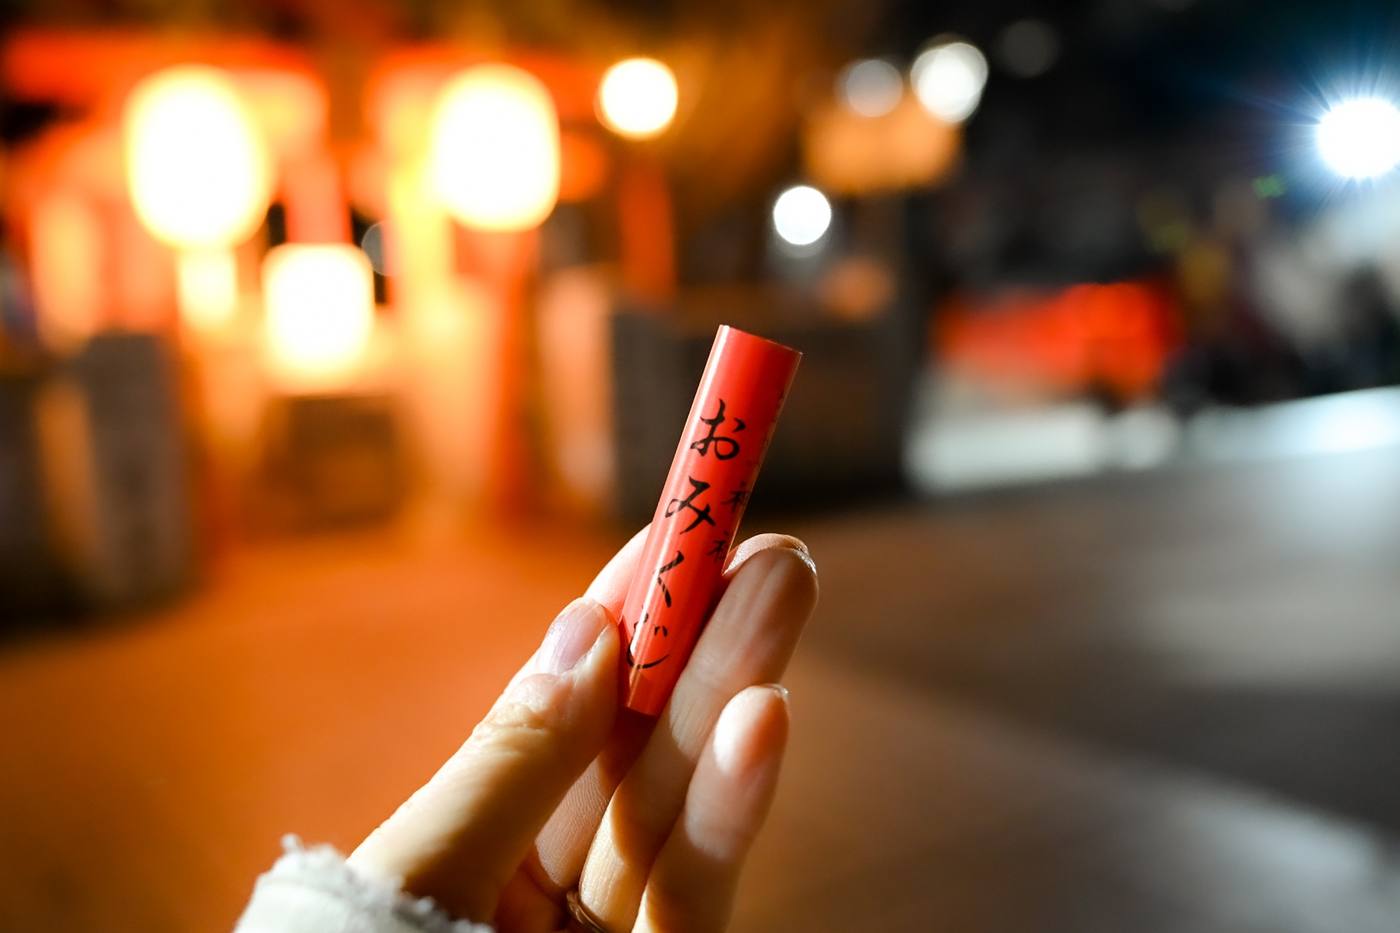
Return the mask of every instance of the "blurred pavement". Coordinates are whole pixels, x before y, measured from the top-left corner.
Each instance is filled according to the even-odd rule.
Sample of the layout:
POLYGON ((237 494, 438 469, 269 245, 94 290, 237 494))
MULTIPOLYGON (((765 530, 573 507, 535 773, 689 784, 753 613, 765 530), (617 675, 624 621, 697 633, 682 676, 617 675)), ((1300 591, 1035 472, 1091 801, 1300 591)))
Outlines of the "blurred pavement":
MULTIPOLYGON (((1400 912, 1400 624, 1400 452, 1389 450, 1277 462, 1177 469, 855 511, 797 523, 823 571, 823 605, 792 672, 795 740, 776 812, 741 895, 736 930, 1161 931, 1392 931, 1400 912)), ((579 590, 617 542, 598 536, 520 531, 435 544, 402 532, 281 545, 232 558, 195 600, 158 614, 13 644, 0 657, 0 814, 0 930, 220 930, 232 923, 256 873, 273 860, 283 831, 349 848, 455 746, 558 607, 579 590)))

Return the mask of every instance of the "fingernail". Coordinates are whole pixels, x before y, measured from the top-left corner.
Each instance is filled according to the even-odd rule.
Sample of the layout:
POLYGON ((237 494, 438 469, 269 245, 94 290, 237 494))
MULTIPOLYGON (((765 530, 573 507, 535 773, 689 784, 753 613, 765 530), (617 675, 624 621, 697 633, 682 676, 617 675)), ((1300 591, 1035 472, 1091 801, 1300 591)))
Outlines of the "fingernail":
POLYGON ((588 652, 597 639, 600 632, 601 607, 591 600, 582 597, 571 604, 552 622, 539 652, 539 671, 558 675, 570 672, 588 652))
POLYGON ((742 542, 736 550, 732 559, 725 570, 726 574, 734 574, 753 557, 768 550, 779 550, 791 552, 797 556, 815 572, 816 568, 810 551, 804 542, 792 536, 786 535, 760 535, 742 542))
POLYGON ((804 543, 799 542, 799 546, 791 549, 808 567, 814 575, 817 571, 815 561, 810 551, 804 543))

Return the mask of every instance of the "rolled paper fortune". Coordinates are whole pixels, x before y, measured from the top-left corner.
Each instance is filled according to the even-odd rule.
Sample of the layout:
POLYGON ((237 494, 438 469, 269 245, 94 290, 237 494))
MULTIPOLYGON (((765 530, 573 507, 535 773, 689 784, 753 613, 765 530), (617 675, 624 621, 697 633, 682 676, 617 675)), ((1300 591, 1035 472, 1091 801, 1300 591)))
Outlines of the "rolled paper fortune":
POLYGON ((623 695, 626 708, 651 716, 661 713, 717 599, 724 566, 801 355, 799 351, 727 326, 719 328, 652 522, 636 577, 631 582, 621 617, 625 651, 623 695))

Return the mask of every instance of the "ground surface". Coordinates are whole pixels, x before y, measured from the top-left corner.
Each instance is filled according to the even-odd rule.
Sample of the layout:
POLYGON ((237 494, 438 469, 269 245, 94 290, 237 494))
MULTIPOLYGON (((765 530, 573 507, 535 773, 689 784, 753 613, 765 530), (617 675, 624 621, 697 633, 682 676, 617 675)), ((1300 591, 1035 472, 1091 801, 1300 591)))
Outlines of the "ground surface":
MULTIPOLYGON (((1396 451, 1124 476, 923 504, 881 506, 798 523, 823 572, 823 605, 792 672, 795 739, 775 817, 757 849, 736 920, 736 930, 1124 931, 1394 931, 1400 915, 1400 457, 1396 451)), ((0 930, 214 930, 227 928, 284 831, 349 847, 457 744, 556 609, 581 588, 617 541, 607 534, 553 534, 546 554, 536 530, 429 541, 408 532, 285 544, 224 560, 197 596, 165 612, 5 645, 0 664, 0 930)))

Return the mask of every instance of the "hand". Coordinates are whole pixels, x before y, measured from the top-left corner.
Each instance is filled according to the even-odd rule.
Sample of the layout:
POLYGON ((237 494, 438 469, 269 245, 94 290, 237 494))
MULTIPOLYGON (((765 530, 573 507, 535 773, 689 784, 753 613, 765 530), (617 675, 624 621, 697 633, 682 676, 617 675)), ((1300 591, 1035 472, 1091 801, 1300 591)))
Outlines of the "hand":
POLYGON ((608 933, 708 933, 725 929, 742 863, 771 803, 787 735, 787 692, 777 685, 818 596, 815 568, 802 542, 783 535, 760 535, 736 547, 726 571, 726 587, 665 710, 655 721, 618 708, 619 637, 616 621, 642 549, 645 529, 618 553, 587 590, 555 619, 540 646, 468 739, 439 772, 363 842, 349 860, 362 873, 401 881, 408 893, 431 896, 448 911, 466 919, 494 922, 499 933, 545 933, 570 924, 565 898, 573 889, 588 912, 608 933))

